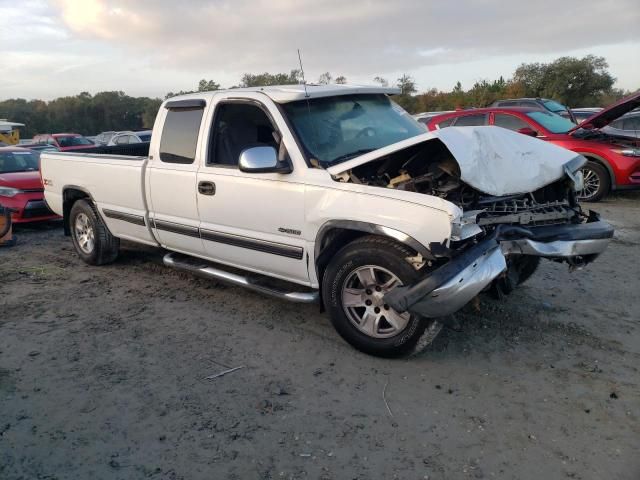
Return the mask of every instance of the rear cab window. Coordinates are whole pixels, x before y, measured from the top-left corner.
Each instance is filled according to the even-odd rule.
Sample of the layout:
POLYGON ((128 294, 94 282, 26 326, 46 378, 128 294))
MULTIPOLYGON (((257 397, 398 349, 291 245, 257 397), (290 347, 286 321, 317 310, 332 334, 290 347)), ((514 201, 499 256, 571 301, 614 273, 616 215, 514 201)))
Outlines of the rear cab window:
POLYGON ((161 136, 160 149, 160 160, 165 163, 192 164, 195 160, 198 137, 204 111, 204 106, 200 107, 178 108, 169 108, 166 115, 161 136))

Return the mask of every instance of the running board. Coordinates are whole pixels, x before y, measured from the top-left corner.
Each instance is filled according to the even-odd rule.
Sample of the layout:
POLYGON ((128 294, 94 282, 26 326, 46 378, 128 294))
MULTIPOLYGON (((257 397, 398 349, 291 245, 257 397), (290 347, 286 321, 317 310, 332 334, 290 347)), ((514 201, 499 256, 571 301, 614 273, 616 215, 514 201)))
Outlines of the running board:
POLYGON ((166 266, 190 272, 203 277, 217 280, 235 286, 240 286, 259 293, 285 300, 298 303, 315 303, 319 301, 319 291, 315 290, 304 292, 287 291, 263 284, 270 280, 285 283, 262 275, 255 275, 254 277, 244 276, 225 271, 215 267, 207 261, 185 255, 173 253, 168 253, 163 257, 163 262, 166 266))

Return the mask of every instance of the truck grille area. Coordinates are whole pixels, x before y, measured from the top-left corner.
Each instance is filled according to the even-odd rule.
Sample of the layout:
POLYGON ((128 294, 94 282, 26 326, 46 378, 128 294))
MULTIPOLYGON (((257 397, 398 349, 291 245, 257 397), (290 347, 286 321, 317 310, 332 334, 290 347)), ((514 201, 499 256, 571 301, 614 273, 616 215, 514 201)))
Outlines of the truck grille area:
POLYGON ((537 226, 569 223, 578 213, 575 209, 571 207, 568 201, 562 201, 558 200, 554 201, 539 203, 531 196, 523 196, 518 198, 498 199, 483 206, 485 210, 482 214, 478 215, 477 220, 478 225, 512 224, 533 226, 537 226))

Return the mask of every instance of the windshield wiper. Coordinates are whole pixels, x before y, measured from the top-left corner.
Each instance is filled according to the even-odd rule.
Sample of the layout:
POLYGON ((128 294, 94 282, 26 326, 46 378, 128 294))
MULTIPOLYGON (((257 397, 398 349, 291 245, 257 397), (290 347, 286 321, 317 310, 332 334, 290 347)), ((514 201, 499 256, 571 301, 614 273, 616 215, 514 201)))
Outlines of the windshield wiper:
POLYGON ((367 148, 365 149, 360 149, 353 152, 339 156, 330 161, 325 163, 330 165, 334 165, 348 160, 356 157, 370 152, 376 150, 376 148, 367 148))

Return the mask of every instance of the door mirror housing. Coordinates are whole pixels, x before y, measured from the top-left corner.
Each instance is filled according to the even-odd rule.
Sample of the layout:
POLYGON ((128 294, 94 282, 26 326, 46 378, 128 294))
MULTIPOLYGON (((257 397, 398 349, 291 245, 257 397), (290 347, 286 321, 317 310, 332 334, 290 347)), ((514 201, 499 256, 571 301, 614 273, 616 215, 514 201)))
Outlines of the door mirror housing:
POLYGON ((257 146, 248 148, 242 151, 239 160, 239 167, 240 171, 248 173, 290 173, 292 170, 290 165, 286 162, 280 162, 278 159, 278 154, 275 148, 271 146, 257 146))
POLYGON ((534 137, 536 137, 538 136, 538 132, 533 129, 529 127, 524 127, 517 130, 517 132, 522 134, 534 137))

